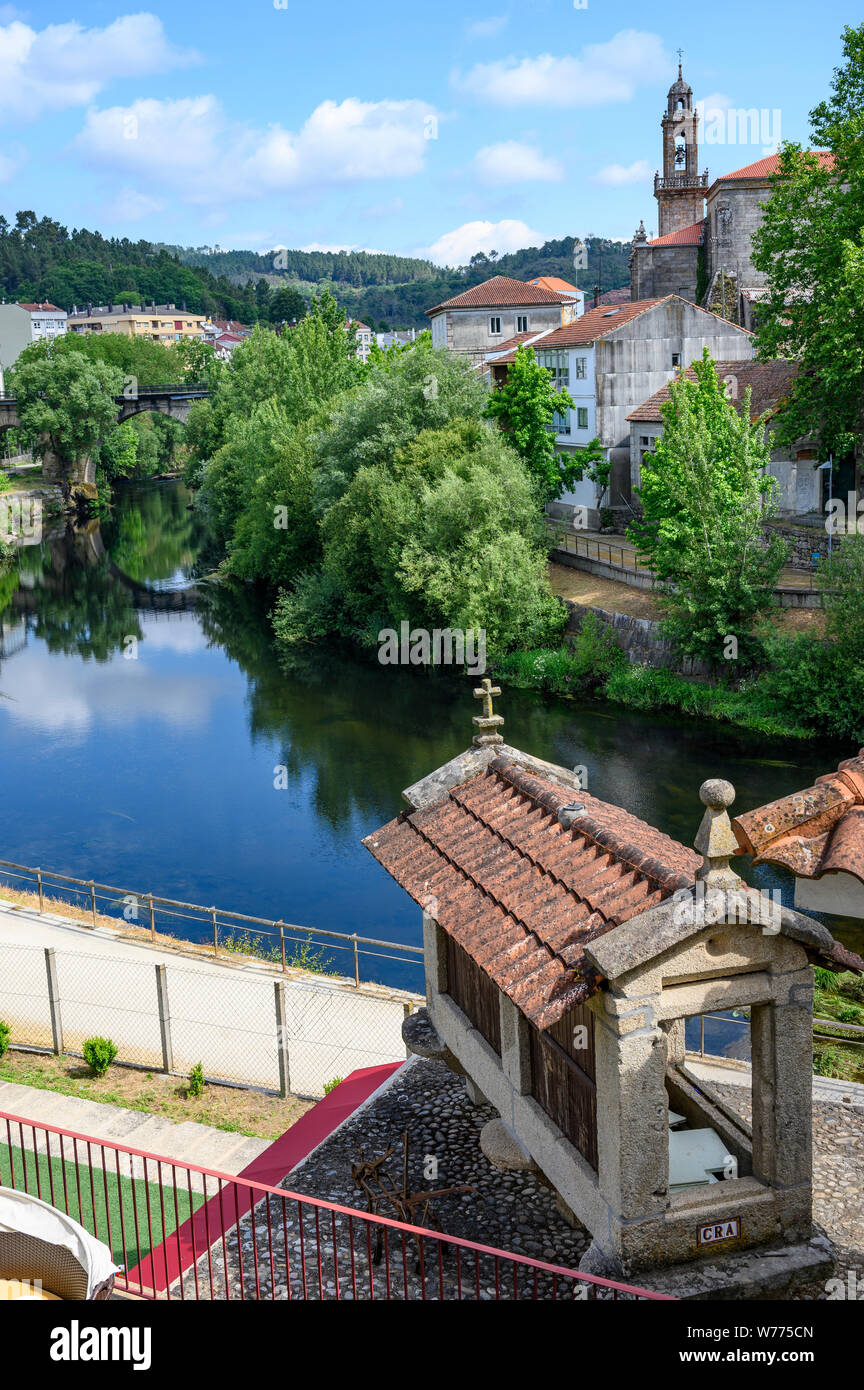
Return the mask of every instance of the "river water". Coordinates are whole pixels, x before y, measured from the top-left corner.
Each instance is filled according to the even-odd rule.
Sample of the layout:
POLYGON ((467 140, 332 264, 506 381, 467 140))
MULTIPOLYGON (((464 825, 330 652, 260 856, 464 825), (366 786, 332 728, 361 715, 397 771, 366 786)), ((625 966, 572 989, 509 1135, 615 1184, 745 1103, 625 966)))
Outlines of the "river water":
MULTIPOLYGON (((314 650, 287 673, 274 656, 260 600, 248 590, 226 591, 198 582, 207 571, 206 535, 181 483, 154 482, 118 488, 109 518, 20 550, 17 574, 0 578, 0 748, 4 793, 0 810, 0 859, 253 915, 413 944, 420 942, 419 911, 362 847, 360 839, 402 809, 401 790, 471 744, 474 679, 431 677, 411 669, 371 664, 339 650, 314 650), (179 592, 197 587, 197 607, 152 612, 150 595, 179 592)), ((569 767, 584 765, 590 793, 624 807, 688 844, 700 822, 699 785, 708 776, 725 776, 737 786, 736 807, 745 810, 804 787, 857 749, 760 738, 716 725, 648 715, 506 689, 499 702, 506 740, 534 755, 569 767)), ((737 860, 739 871, 758 886, 781 886, 791 904, 789 876, 737 860)), ((837 935, 860 951, 864 941, 861 925, 834 918, 829 922, 837 935)), ((378 978, 402 984, 397 966, 383 966, 378 978)))

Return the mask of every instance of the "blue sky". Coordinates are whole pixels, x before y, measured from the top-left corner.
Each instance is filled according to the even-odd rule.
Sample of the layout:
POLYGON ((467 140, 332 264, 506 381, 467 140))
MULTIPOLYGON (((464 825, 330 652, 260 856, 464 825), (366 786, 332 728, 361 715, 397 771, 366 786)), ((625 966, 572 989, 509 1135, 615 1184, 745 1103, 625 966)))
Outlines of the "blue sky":
POLYGON ((807 111, 827 93, 844 25, 860 23, 860 5, 840 0, 804 4, 762 0, 728 0, 722 5, 663 5, 646 0, 533 0, 519 5, 496 0, 437 0, 433 3, 260 0, 133 4, 64 0, 21 8, 0 2, 0 208, 8 218, 21 207, 115 235, 224 247, 359 247, 432 256, 442 263, 463 263, 476 249, 507 251, 555 236, 596 234, 629 239, 640 219, 656 231, 652 177, 661 155, 659 121, 680 45, 684 51, 684 71, 711 122, 712 144, 703 143, 699 162, 715 176, 754 161, 782 138, 807 140, 807 111), (729 108, 764 112, 758 142, 729 140, 729 108))

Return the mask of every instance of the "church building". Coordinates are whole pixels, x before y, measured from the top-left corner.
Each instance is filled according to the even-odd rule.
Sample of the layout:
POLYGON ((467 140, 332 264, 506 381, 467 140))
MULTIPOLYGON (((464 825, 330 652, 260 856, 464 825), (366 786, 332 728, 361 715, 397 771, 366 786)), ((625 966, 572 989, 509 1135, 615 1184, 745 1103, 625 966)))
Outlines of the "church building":
POLYGON ((711 181, 707 168, 699 172, 699 112, 694 108, 692 87, 684 80, 680 62, 677 79, 669 89, 662 121, 663 170, 655 174, 654 193, 658 208, 658 237, 649 240, 642 222, 634 237, 631 255, 631 299, 636 300, 676 294, 752 330, 766 278, 751 265, 752 240, 763 219, 763 206, 771 197, 771 176, 776 172, 780 157, 773 153, 711 181))

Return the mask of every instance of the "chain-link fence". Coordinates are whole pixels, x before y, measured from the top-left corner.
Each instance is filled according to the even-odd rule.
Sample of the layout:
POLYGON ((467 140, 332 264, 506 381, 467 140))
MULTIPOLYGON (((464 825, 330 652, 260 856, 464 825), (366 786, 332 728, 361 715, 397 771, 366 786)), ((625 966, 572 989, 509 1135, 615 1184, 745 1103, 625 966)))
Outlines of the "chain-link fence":
POLYGON ((106 954, 0 942, 0 1020, 10 1025, 12 1045, 49 1049, 69 1055, 82 1055, 86 1038, 96 1035, 110 1038, 117 1048, 117 1062, 185 1076, 200 1061, 207 1079, 306 1096, 322 1096, 326 1083, 359 1068, 405 1059, 401 1030, 403 1019, 419 1001, 415 994, 372 986, 358 988, 326 977, 284 977, 259 965, 224 965, 160 959, 161 953, 142 948, 106 954))

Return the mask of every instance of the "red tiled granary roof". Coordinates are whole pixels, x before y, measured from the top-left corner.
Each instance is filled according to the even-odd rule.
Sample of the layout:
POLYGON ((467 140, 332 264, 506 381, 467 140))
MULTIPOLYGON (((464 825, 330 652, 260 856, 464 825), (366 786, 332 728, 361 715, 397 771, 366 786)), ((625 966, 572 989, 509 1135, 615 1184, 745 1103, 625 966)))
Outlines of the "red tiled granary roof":
POLYGON ((769 862, 784 865, 800 877, 817 879, 828 873, 845 872, 864 882, 864 752, 863 748, 857 757, 841 762, 836 772, 820 777, 813 786, 735 818, 732 824, 742 852, 754 855, 754 864, 769 862))
POLYGON ((548 290, 538 285, 525 283, 509 277, 498 275, 427 310, 426 314, 433 314, 444 308, 474 308, 573 303, 572 296, 548 290))
POLYGON ((601 982, 582 954, 586 943, 694 883, 700 856, 621 809, 528 772, 500 756, 479 775, 452 788, 444 799, 401 815, 365 839, 364 845, 421 906, 437 900, 433 913, 441 926, 539 1029, 549 1028, 576 1004, 595 994, 601 982), (559 811, 575 802, 585 808, 567 829, 559 822, 559 811))

